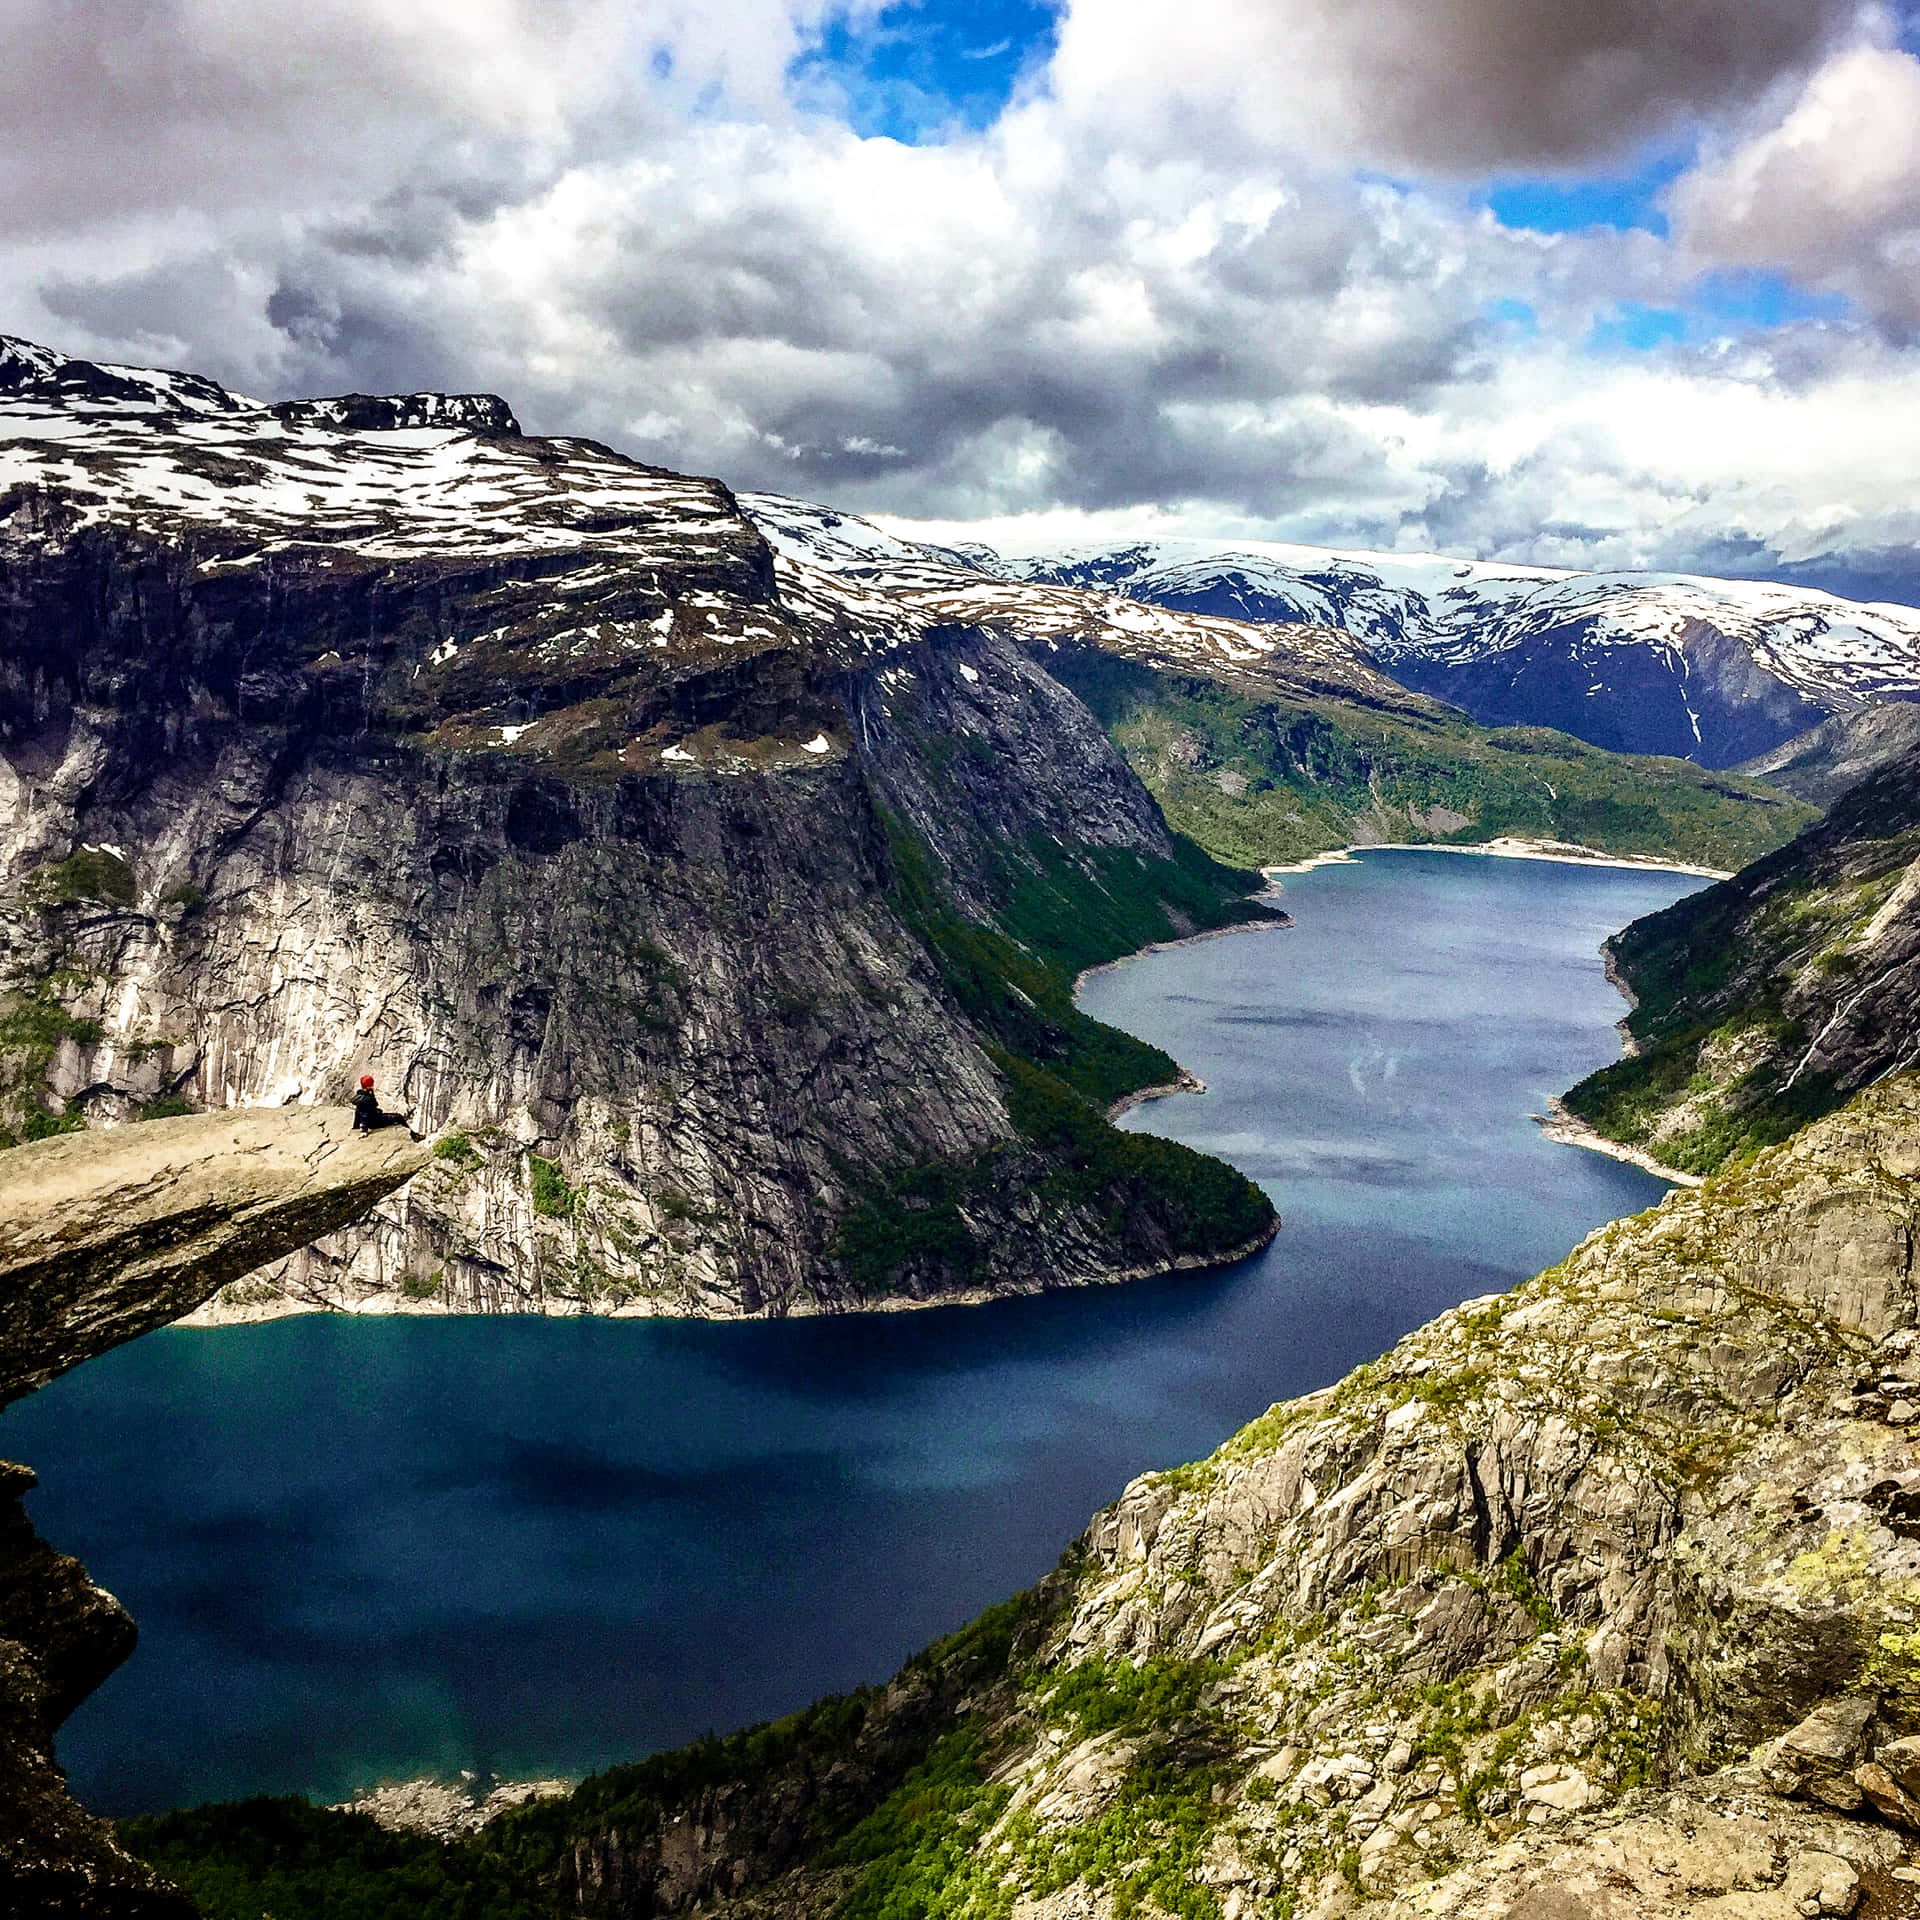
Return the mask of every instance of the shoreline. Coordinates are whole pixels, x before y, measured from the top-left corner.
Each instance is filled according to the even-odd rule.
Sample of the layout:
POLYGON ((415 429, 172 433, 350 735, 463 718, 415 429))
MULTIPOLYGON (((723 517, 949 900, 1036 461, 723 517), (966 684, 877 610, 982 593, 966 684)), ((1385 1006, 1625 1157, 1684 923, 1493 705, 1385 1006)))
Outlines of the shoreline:
POLYGON ((1145 1103, 1182 1094, 1205 1095, 1208 1084, 1183 1066, 1175 1080, 1134 1090, 1113 1102, 1106 1110, 1106 1118, 1110 1124, 1116 1123, 1124 1114, 1145 1103))
MULTIPOLYGON (((1270 885, 1262 893, 1247 896, 1250 902, 1261 905, 1264 910, 1262 918, 1206 930, 1168 940, 1152 942, 1113 959, 1084 968, 1074 978, 1072 990, 1076 1003, 1082 983, 1092 977, 1122 968, 1148 956, 1249 933, 1285 931, 1296 923, 1278 902, 1277 890, 1270 885)), ((1192 1088, 1171 1085, 1158 1092, 1204 1091, 1203 1085, 1192 1088)), ((1158 1097, 1152 1092, 1143 1089, 1139 1098, 1158 1097)), ((1262 869, 1263 875, 1276 870, 1262 869)))
POLYGON ((1355 843, 1311 855, 1299 862, 1263 867, 1260 872, 1271 880, 1276 876, 1303 873, 1322 866, 1355 863, 1355 855, 1372 851, 1410 851, 1497 858, 1540 860, 1550 863, 1678 873, 1710 880, 1729 879, 1729 872, 1673 859, 1610 853, 1567 842, 1534 840, 1501 835, 1490 841, 1467 844, 1444 842, 1400 843, 1355 843))
POLYGON ((1568 1110, 1558 1095, 1549 1100, 1547 1113, 1528 1115, 1549 1141, 1599 1153, 1641 1169, 1680 1188, 1694 1188, 1703 1184, 1703 1178, 1668 1167, 1643 1150, 1614 1141, 1599 1133, 1568 1110))

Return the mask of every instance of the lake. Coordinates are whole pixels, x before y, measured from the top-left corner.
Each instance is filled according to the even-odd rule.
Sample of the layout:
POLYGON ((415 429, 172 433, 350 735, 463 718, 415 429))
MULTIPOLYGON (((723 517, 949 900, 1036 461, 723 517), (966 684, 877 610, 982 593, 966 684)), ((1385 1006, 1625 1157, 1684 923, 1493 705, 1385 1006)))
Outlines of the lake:
POLYGON ((248 1328, 165 1330, 104 1356, 0 1416, 0 1452, 41 1472, 28 1509, 43 1533, 125 1601, 142 1626, 139 1652, 66 1726, 59 1750, 82 1801, 114 1814, 269 1791, 337 1798, 381 1779, 460 1769, 571 1775, 796 1708, 822 1693, 884 1678, 918 1647, 1040 1575, 1133 1474, 1202 1455, 1275 1400, 1326 1384, 1447 1306, 1531 1275, 1600 1223, 1658 1200, 1662 1184, 1636 1169, 1543 1139, 1527 1115, 1616 1052, 1620 1003, 1597 959, 1604 935, 1702 884, 1681 874, 1380 850, 1286 879, 1295 925, 1153 953, 1087 979, 1083 1005, 1171 1051, 1211 1089, 1139 1107, 1125 1121, 1226 1156, 1264 1184, 1286 1221, 1269 1251, 1226 1272, 974 1307, 779 1323, 304 1317, 248 1328))

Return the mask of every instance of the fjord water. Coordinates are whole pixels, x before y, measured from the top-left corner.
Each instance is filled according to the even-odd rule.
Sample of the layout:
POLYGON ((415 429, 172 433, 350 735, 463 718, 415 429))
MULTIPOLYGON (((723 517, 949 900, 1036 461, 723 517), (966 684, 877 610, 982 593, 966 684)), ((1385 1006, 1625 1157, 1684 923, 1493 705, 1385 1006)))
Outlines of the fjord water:
POLYGON ((1620 1004, 1596 956, 1603 935, 1701 884, 1676 874, 1383 850, 1287 879, 1292 926, 1150 954, 1087 980, 1083 1005, 1169 1049, 1211 1089, 1139 1108, 1126 1121, 1227 1156, 1269 1188, 1287 1223, 1269 1252, 1228 1272, 972 1308, 769 1323, 303 1317, 258 1327, 157 1333, 89 1364, 0 1418, 0 1452, 39 1469, 35 1522, 126 1602, 141 1624, 140 1651, 67 1725, 59 1750, 83 1801, 116 1813, 278 1790, 334 1797, 383 1778, 463 1768, 575 1774, 885 1676, 921 1644, 1036 1577, 1133 1473, 1201 1455, 1274 1400, 1328 1383, 1440 1309, 1530 1275, 1603 1221, 1654 1202, 1661 1183, 1606 1158, 1546 1142, 1526 1116, 1615 1053, 1620 1004))

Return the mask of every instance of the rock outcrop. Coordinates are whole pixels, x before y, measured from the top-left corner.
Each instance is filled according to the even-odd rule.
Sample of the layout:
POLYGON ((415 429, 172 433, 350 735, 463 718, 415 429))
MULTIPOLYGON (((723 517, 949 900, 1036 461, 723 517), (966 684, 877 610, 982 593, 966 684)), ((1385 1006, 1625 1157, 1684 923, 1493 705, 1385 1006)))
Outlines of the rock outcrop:
POLYGON ((1566 1107, 1598 1132, 1687 1173, 1705 1173, 1741 1151, 1782 1140, 1808 1119, 1832 1110, 1852 1093, 1920 1059, 1920 747, 1888 762, 1843 793, 1825 818, 1786 846, 1715 886, 1634 923, 1606 943, 1609 970, 1633 1003, 1624 1025, 1630 1057, 1589 1077, 1565 1096, 1566 1107))
POLYGON ((73 1365, 186 1314, 227 1284, 365 1215, 431 1162, 431 1151, 400 1126, 355 1133, 349 1109, 249 1109, 62 1136, 0 1154, 0 1404, 32 1391, 73 1365))
POLYGON ((1920 747, 1920 701, 1898 700, 1839 715, 1744 764, 1737 770, 1823 808, 1831 807, 1846 791, 1882 767, 1920 747))
POLYGON ((1343 1914, 1364 1905, 1398 1919, 1603 1920, 1626 1915, 1908 1914, 1920 1880, 1920 1275, 1920 1080, 1879 1086, 1776 1150, 1593 1236, 1564 1263, 1510 1294, 1466 1303, 1328 1391, 1274 1408, 1204 1463, 1140 1479, 1089 1530, 1050 1581, 910 1667, 891 1687, 726 1746, 591 1782, 576 1797, 562 1880, 580 1913, 780 1915, 913 1911, 1033 1916, 1343 1914))
MULTIPOLYGON (((78 1362, 167 1322, 245 1272, 365 1213, 426 1165, 429 1151, 399 1128, 354 1135, 347 1111, 306 1108, 198 1116, 46 1141, 0 1154, 0 1404, 20 1397, 78 1362)), ((190 1920, 190 1905, 122 1851, 105 1828, 71 1802, 52 1754, 58 1725, 133 1651, 135 1626, 116 1601, 37 1536, 20 1502, 36 1482, 30 1469, 0 1461, 0 1913, 94 1920, 190 1920)))
POLYGON ((155 1109, 338 1100, 364 1068, 422 1132, 452 1132, 431 1181, 225 1305, 259 1312, 254 1295, 352 1309, 771 1313, 1030 1289, 1219 1261, 1271 1232, 1271 1208, 1242 1182, 1226 1215, 1189 1205, 1187 1161, 1094 1180, 1078 1150, 1024 1128, 1007 1053, 1096 1101, 1169 1075, 1170 1062, 1072 1014, 1071 971, 1152 939, 1259 916, 1256 882, 1179 843, 1082 706, 1003 637, 959 620, 924 617, 776 558, 722 485, 640 466, 588 441, 529 439, 489 396, 366 398, 263 407, 191 377, 90 367, 0 340, 0 1122, 24 1133, 155 1109), (933 1221, 888 1238, 903 1198, 933 1221))

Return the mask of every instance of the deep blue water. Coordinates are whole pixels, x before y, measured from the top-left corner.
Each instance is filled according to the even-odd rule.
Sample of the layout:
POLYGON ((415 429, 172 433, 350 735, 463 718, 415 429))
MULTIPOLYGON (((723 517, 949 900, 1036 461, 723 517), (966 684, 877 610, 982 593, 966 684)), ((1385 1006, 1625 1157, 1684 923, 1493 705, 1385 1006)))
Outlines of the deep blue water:
POLYGON ((1135 1472, 1200 1455, 1274 1400, 1327 1383, 1448 1305, 1531 1274, 1600 1222, 1654 1201, 1660 1183, 1607 1159, 1545 1142, 1525 1116, 1615 1051, 1620 1004, 1596 958, 1603 935, 1699 884, 1674 875, 1385 851, 1288 880, 1296 926, 1153 954, 1087 981, 1087 1008, 1170 1048, 1212 1091, 1138 1108, 1128 1121, 1225 1154, 1267 1185, 1287 1223, 1268 1253, 1227 1273, 970 1308, 769 1324, 305 1317, 254 1328, 159 1332, 91 1363, 0 1417, 0 1452, 39 1468, 34 1520, 128 1603, 143 1628, 140 1651, 67 1725, 60 1751, 83 1800, 114 1813, 270 1790, 336 1796, 384 1777, 464 1767, 571 1774, 794 1708, 826 1691, 884 1677, 917 1647, 1034 1578, 1135 1472))

